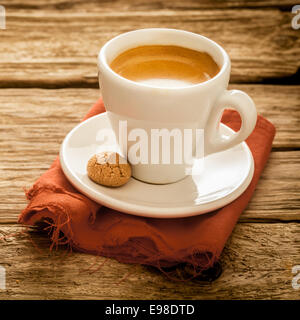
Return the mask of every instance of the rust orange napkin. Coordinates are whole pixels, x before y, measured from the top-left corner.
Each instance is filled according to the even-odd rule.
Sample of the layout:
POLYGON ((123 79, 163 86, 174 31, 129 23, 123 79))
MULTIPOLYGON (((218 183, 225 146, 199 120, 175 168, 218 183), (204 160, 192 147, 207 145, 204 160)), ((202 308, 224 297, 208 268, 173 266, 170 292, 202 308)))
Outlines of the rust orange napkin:
MULTIPOLYGON (((251 198, 262 171, 268 159, 276 129, 270 122, 259 115, 256 128, 247 140, 255 161, 255 170, 253 180, 245 192, 237 199, 223 208, 207 214, 187 218, 173 219, 153 219, 124 214, 97 204, 72 187, 62 172, 58 157, 48 171, 40 177, 26 194, 29 203, 20 216, 18 222, 25 225, 31 225, 40 224, 51 234, 52 246, 67 243, 71 247, 82 251, 115 258, 121 262, 146 264, 158 267, 169 267, 183 263, 192 265, 199 271, 209 268, 217 261, 227 240, 231 233, 239 217, 247 205, 251 198)), ((222 119, 223 123, 237 131, 240 126, 240 116, 234 111, 226 110, 222 119)), ((105 111, 101 98, 90 110, 84 120, 90 117, 105 111)))

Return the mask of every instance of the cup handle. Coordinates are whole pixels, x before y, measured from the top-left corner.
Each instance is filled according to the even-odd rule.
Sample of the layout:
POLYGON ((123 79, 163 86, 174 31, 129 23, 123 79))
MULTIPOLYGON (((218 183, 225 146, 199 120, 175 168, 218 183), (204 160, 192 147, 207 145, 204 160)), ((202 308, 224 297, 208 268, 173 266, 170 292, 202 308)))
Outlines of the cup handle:
POLYGON ((253 101, 245 92, 238 90, 226 90, 218 99, 215 105, 212 109, 206 126, 205 135, 205 155, 225 150, 238 144, 245 140, 251 133, 256 125, 257 117, 257 113, 255 105, 253 101), (219 126, 224 108, 232 108, 238 111, 241 117, 242 123, 240 130, 229 137, 221 134, 219 131, 219 126))

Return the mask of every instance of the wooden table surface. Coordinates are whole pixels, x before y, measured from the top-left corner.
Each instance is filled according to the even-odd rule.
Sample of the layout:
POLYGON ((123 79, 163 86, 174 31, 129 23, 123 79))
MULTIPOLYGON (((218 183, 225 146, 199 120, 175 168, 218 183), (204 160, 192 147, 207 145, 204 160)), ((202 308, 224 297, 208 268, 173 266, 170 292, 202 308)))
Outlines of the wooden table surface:
POLYGON ((276 1, 271 0, 249 1, 144 0, 88 1, 54 0, 2 0, 1 4, 6 8, 6 30, 0 30, 0 151, 0 265, 6 269, 6 290, 0 290, 0 299, 169 299, 300 299, 300 290, 292 288, 292 267, 300 264, 300 117, 300 30, 294 30, 291 26, 293 1, 286 0, 276 1), (80 253, 66 254, 66 250, 49 251, 50 242, 46 236, 35 231, 22 233, 23 228, 16 223, 19 214, 26 204, 23 188, 27 188, 46 170, 57 155, 61 142, 70 129, 76 125, 99 95, 96 60, 97 52, 107 40, 120 33, 144 27, 163 27, 178 28, 202 34, 215 40, 227 50, 232 60, 232 73, 230 87, 244 90, 250 94, 256 103, 258 112, 273 122, 277 129, 272 152, 252 200, 241 217, 221 256, 222 275, 213 282, 195 280, 184 283, 173 282, 159 272, 148 267, 122 264, 114 260, 80 253))

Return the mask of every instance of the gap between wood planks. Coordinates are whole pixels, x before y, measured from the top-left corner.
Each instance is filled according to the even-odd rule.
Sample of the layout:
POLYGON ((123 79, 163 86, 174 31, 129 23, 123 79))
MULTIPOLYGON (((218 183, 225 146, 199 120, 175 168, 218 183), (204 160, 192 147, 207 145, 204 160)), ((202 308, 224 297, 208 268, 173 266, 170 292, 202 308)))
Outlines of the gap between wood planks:
MULTIPOLYGON (((132 10, 138 6, 149 10, 152 7, 156 7, 161 9, 171 7, 175 10, 192 10, 231 9, 237 9, 235 10, 244 9, 273 9, 275 8, 282 11, 290 11, 295 4, 295 1, 287 0, 276 1, 272 0, 252 1, 214 1, 210 0, 202 1, 187 1, 183 2, 179 0, 173 0, 155 1, 152 5, 151 2, 147 3, 131 0, 131 6, 132 10)), ((3 0, 2 2, 8 9, 33 10, 49 9, 60 10, 67 10, 79 8, 83 6, 84 1, 69 1, 63 0, 50 3, 45 0, 43 1, 35 1, 35 3, 24 4, 14 0, 3 0)), ((117 5, 124 5, 125 1, 115 1, 117 5)), ((103 5, 102 1, 101 5, 103 5)))
MULTIPOLYGON (((30 80, 32 81, 24 80, 16 80, 0 81, 0 89, 20 88, 30 88, 53 89, 57 89, 85 88, 94 89, 99 88, 98 79, 94 77, 87 78, 87 80, 82 82, 82 78, 74 79, 73 76, 71 80, 65 79, 57 79, 45 81, 37 80, 30 80)), ((300 67, 296 73, 292 75, 287 77, 275 78, 266 78, 256 82, 230 82, 230 84, 238 84, 267 85, 271 85, 269 84, 278 85, 300 85, 300 67)))

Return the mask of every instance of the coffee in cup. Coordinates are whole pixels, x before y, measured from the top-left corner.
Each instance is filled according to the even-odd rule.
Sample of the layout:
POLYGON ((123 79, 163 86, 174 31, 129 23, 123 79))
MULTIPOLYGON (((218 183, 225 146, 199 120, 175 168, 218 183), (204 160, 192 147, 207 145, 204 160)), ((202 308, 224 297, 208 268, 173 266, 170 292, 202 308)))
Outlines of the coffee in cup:
POLYGON ((111 69, 123 77, 130 80, 148 85, 163 87, 182 87, 207 81, 217 75, 220 70, 218 65, 208 53, 197 51, 192 49, 174 45, 145 45, 129 49, 123 52, 114 59, 110 65, 111 69))

